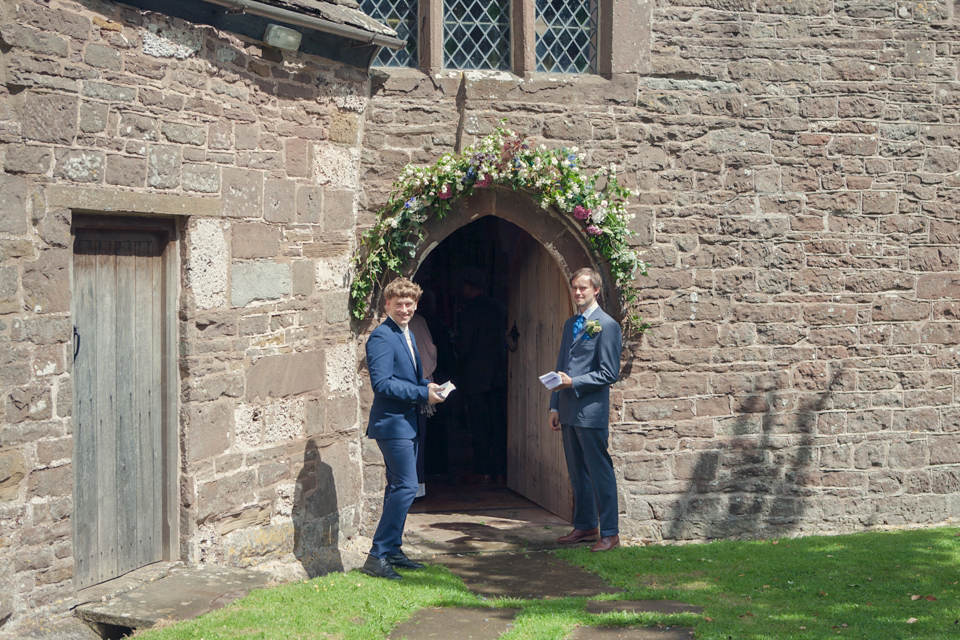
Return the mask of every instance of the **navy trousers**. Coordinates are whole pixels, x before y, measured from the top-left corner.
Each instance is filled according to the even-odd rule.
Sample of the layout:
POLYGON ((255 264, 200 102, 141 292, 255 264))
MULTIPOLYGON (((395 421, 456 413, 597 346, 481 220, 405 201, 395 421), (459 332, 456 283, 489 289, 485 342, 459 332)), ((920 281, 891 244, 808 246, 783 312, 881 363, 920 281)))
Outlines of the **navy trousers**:
POLYGON ((563 424, 562 433, 565 457, 575 499, 573 523, 575 529, 588 530, 598 526, 598 514, 600 536, 618 535, 618 502, 615 475, 611 458, 608 452, 608 428, 585 428, 563 424))
POLYGON ((418 490, 417 468, 417 459, 418 443, 417 439, 377 439, 376 442, 382 453, 386 468, 386 486, 384 492, 383 508, 380 520, 374 536, 370 555, 379 558, 398 553, 402 544, 402 538, 406 517, 418 490))

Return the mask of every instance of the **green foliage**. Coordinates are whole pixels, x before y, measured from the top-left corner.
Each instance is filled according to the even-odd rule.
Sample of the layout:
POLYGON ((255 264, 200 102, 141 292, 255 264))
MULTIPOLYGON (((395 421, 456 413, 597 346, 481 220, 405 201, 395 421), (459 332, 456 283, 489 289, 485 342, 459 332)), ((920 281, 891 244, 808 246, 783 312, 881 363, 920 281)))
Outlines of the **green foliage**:
POLYGON ((377 223, 364 234, 361 248, 355 259, 355 274, 350 295, 352 315, 361 320, 367 315, 371 294, 376 286, 383 286, 390 274, 398 273, 415 254, 423 235, 423 224, 431 217, 442 218, 448 214, 455 199, 495 185, 529 191, 543 208, 552 206, 575 219, 592 250, 606 259, 630 327, 642 331, 646 326, 633 311, 638 301, 638 291, 633 278, 647 274, 648 266, 628 244, 633 233, 628 226, 632 215, 625 209, 631 191, 618 183, 614 164, 588 175, 579 168, 582 158, 577 149, 546 149, 501 126, 460 154, 445 154, 433 166, 419 167, 408 165, 393 186, 387 204, 378 212, 377 223))

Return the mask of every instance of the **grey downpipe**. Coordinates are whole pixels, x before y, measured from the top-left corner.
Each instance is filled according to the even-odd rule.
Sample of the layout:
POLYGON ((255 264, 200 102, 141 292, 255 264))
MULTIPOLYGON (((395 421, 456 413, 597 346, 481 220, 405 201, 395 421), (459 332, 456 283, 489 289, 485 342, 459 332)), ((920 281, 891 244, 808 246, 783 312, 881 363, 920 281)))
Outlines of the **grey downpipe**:
POLYGON ((361 29, 302 14, 285 9, 264 4, 251 0, 204 0, 210 3, 225 7, 231 10, 248 13, 302 27, 376 45, 387 47, 391 49, 400 49, 406 46, 406 41, 381 34, 370 33, 361 29))

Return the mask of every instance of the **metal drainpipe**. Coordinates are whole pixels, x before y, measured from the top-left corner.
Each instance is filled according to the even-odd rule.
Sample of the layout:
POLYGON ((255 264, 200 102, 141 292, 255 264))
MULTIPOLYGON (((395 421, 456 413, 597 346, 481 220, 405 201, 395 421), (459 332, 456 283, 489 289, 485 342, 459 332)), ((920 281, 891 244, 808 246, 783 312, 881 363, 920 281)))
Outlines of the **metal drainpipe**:
POLYGON ((393 49, 400 49, 406 46, 406 41, 386 35, 368 32, 361 29, 298 13, 251 0, 204 0, 207 2, 228 8, 235 11, 248 13, 302 27, 380 46, 384 46, 393 49))

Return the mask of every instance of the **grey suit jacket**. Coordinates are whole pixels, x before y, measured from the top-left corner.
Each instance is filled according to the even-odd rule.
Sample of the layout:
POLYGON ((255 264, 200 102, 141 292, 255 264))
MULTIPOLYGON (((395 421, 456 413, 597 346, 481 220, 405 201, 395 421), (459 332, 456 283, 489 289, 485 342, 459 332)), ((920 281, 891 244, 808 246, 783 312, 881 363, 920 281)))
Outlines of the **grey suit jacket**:
POLYGON ((607 428, 609 417, 609 397, 610 387, 619 377, 622 346, 622 331, 618 323, 602 310, 598 308, 587 320, 600 322, 601 332, 592 338, 584 330, 576 340, 572 335, 573 317, 567 319, 564 325, 556 371, 565 371, 572 379, 573 387, 551 393, 550 409, 558 411, 561 424, 592 428, 607 428))

